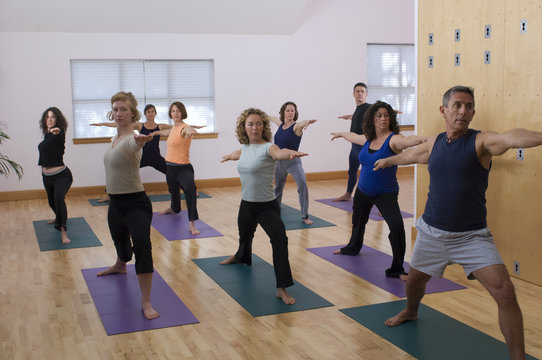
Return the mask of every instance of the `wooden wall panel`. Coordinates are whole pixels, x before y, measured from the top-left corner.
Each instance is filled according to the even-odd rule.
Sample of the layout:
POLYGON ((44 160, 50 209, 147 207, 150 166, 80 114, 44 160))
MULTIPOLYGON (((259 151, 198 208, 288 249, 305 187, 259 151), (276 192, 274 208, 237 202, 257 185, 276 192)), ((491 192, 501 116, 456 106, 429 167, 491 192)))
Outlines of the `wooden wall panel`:
MULTIPOLYGON (((475 129, 496 131, 500 132, 516 127, 542 130, 542 109, 540 105, 542 81, 542 52, 538 46, 542 32, 542 8, 537 0, 497 0, 440 2, 418 0, 418 135, 433 135, 445 130, 444 121, 440 116, 438 110, 444 91, 455 85, 465 85, 475 88, 476 112, 471 127, 475 129), (527 19, 527 33, 520 34, 520 19, 527 19), (484 51, 491 51, 491 64, 484 64, 484 51), (486 39, 484 30, 486 25, 491 25, 491 37, 486 39), (460 56, 461 66, 454 66, 454 56, 458 52, 460 56), (455 41, 454 35, 455 29, 460 29, 461 41, 455 41), (428 33, 433 33, 434 45, 428 45, 428 33), (428 56, 433 56, 433 68, 428 67, 428 56)), ((542 233, 542 213, 537 205, 542 202, 542 178, 542 148, 527 149, 524 161, 516 161, 516 151, 511 151, 494 159, 487 196, 488 202, 488 221, 502 256, 511 273, 514 261, 520 261, 520 278, 542 285, 542 281, 536 272, 537 258, 542 256, 542 243, 539 238, 542 233)), ((422 214, 426 201, 429 181, 427 166, 418 166, 416 190, 416 211, 418 216, 422 214)))

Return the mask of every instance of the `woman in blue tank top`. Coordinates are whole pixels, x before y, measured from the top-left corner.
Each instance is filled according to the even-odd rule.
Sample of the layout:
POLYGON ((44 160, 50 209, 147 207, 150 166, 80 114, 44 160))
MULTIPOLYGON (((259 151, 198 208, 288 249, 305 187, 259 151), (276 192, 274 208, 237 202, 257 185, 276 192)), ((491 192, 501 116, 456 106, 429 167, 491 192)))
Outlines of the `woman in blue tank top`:
MULTIPOLYGON (((316 120, 311 120, 297 121, 299 115, 296 104, 289 101, 282 105, 279 111, 280 119, 270 115, 270 120, 278 126, 277 130, 274 137, 274 142, 281 150, 282 148, 298 151, 303 131, 311 124, 316 122, 316 120)), ((305 175, 300 158, 293 158, 295 159, 281 160, 277 161, 275 173, 275 183, 274 192, 276 198, 280 206, 287 177, 289 173, 294 179, 297 185, 297 190, 302 216, 302 220, 305 224, 309 225, 313 223, 308 214, 308 188, 305 175)))
POLYGON ((353 202, 352 229, 350 241, 346 246, 334 252, 335 254, 350 255, 358 255, 363 245, 365 227, 369 219, 371 208, 375 205, 383 216, 389 228, 390 232, 388 237, 392 247, 393 257, 391 267, 385 270, 386 276, 400 278, 406 281, 406 275, 403 265, 406 246, 404 225, 398 202, 398 194, 399 188, 396 176, 397 166, 386 168, 387 172, 373 171, 373 163, 379 159, 392 156, 407 148, 421 143, 426 139, 416 136, 404 136, 399 133, 399 126, 396 119, 396 113, 390 105, 384 102, 378 101, 366 111, 363 122, 363 136, 350 132, 342 132, 332 133, 332 140, 341 137, 348 141, 362 146, 359 156, 361 171, 353 202))

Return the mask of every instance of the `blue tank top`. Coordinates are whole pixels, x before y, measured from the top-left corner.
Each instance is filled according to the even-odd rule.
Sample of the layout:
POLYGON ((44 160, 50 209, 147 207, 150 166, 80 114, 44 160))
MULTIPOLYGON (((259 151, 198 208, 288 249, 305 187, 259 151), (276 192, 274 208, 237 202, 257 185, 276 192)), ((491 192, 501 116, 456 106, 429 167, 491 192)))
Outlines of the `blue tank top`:
POLYGON ((360 177, 358 183, 358 189, 368 196, 375 196, 387 193, 398 193, 399 187, 396 176, 397 170, 397 166, 393 166, 375 171, 373 170, 375 161, 395 155, 397 155, 390 149, 389 142, 392 136, 397 134, 391 133, 387 138, 380 148, 375 151, 369 149, 370 142, 366 142, 363 146, 359 154, 359 161, 361 165, 360 177))
MULTIPOLYGON (((160 155, 160 150, 159 146, 160 136, 154 136, 152 140, 151 141, 146 143, 143 148, 143 153, 142 157, 146 157, 153 156, 155 155, 159 157, 160 155)), ((142 125, 140 130, 140 134, 147 135, 160 130, 158 125, 153 129, 148 129, 143 125, 142 125)))
POLYGON ((476 135, 481 131, 469 129, 467 134, 450 143, 448 143, 444 132, 438 135, 429 158, 428 165, 430 180, 428 197, 423 216, 424 221, 428 224, 444 231, 459 232, 482 229, 487 227, 486 218, 487 211, 485 194, 488 184, 489 171, 480 164, 475 146, 476 135))
POLYGON ((274 143, 281 149, 285 148, 291 150, 298 151, 300 145, 301 137, 303 136, 297 136, 294 131, 295 123, 286 129, 283 129, 284 124, 281 124, 277 130, 274 136, 274 143))

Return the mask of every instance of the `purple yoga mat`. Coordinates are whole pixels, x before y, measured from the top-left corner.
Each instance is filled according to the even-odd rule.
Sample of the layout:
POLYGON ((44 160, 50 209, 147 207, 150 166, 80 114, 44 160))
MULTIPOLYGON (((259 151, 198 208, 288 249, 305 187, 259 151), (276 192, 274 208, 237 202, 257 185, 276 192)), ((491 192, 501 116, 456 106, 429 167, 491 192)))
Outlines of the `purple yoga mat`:
MULTIPOLYGON (((332 198, 327 199, 323 199, 315 200, 327 205, 333 206, 333 207, 347 211, 351 213, 352 211, 352 201, 340 201, 334 202, 332 198)), ((384 218, 378 214, 378 210, 377 210, 376 206, 373 206, 369 218, 373 220, 378 221, 384 220, 384 218)), ((401 211, 402 217, 405 218, 412 218, 413 214, 407 212, 401 211)))
POLYGON ((134 265, 127 265, 127 274, 115 274, 99 277, 95 275, 108 267, 85 269, 81 270, 86 283, 104 327, 108 335, 148 330, 181 325, 199 323, 197 319, 167 284, 158 272, 154 271, 151 295, 151 301, 154 309, 160 313, 160 317, 150 320, 144 318, 141 308, 141 293, 134 265))
POLYGON ((222 234, 211 227, 201 220, 195 220, 195 226, 202 232, 198 235, 192 235, 189 230, 189 224, 187 211, 182 211, 178 214, 171 214, 159 215, 158 212, 153 213, 152 226, 165 237, 168 241, 178 240, 224 236, 222 234))
MULTIPOLYGON (((385 276, 385 271, 391 264, 392 260, 391 256, 363 244, 361 252, 355 256, 336 254, 332 252, 344 246, 340 245, 315 248, 309 248, 307 250, 347 271, 352 273, 377 286, 401 298, 406 297, 406 282, 396 278, 389 278, 385 276)), ((466 287, 449 280, 442 278, 433 278, 426 284, 426 294, 465 289, 466 287)), ((405 261, 404 266, 407 273, 409 270, 409 265, 405 261)))

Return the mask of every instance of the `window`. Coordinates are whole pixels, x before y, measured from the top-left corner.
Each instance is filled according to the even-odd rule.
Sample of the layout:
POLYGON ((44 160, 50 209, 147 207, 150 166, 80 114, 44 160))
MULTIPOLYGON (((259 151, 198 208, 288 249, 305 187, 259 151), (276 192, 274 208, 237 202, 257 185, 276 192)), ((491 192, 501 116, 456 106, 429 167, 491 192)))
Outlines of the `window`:
POLYGON ((180 101, 185 105, 188 114, 187 123, 193 125, 205 125, 206 127, 199 129, 199 133, 216 133, 214 102, 214 65, 213 60, 71 60, 72 92, 74 131, 74 139, 110 137, 116 133, 114 128, 99 126, 90 126, 91 123, 109 122, 106 116, 111 109, 110 98, 119 91, 132 92, 138 101, 138 108, 142 116, 141 121, 145 121, 143 110, 147 104, 153 104, 157 110, 156 122, 173 124, 168 115, 169 105, 176 101, 180 101))
POLYGON ((390 104, 394 109, 402 111, 398 118, 399 125, 415 125, 415 119, 416 102, 415 85, 415 50, 414 45, 382 44, 368 44, 367 49, 367 57, 368 55, 367 68, 368 102, 372 103, 378 100, 384 101, 390 104))

